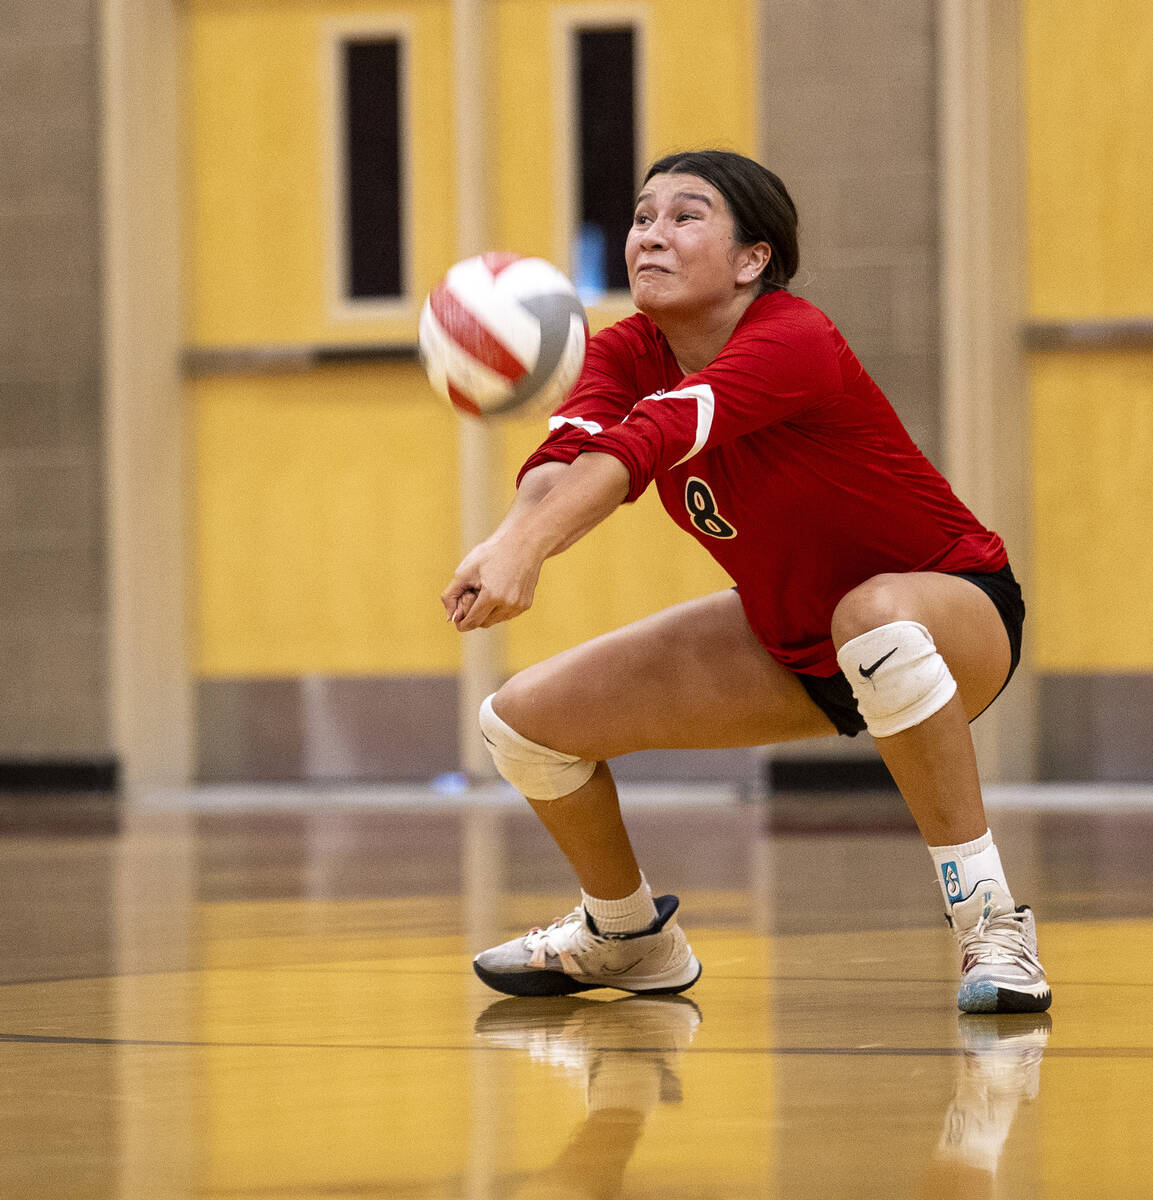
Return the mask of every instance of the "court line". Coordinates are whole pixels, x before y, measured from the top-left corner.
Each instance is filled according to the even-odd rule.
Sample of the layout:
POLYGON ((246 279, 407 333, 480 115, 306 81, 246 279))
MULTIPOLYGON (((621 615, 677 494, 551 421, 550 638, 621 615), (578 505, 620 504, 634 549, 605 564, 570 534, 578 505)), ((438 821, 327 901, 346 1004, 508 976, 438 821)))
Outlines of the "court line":
MULTIPOLYGON (((373 1051, 422 1053, 471 1052, 525 1054, 522 1049, 479 1044, 457 1045, 412 1045, 400 1044, 217 1042, 177 1040, 84 1037, 0 1033, 0 1043, 38 1045, 75 1045, 174 1048, 373 1051)), ((817 1047, 782 1046, 748 1048, 730 1047, 677 1049, 675 1053, 699 1056, 720 1056, 741 1054, 766 1056, 891 1057, 960 1057, 973 1053, 961 1047, 817 1047)), ((1046 1047, 1044 1058, 1153 1058, 1153 1047, 1046 1047)), ((673 1049, 650 1046, 628 1047, 591 1045, 586 1048, 589 1052, 650 1054, 659 1049, 673 1049)))
MULTIPOLYGON (((358 965, 358 960, 352 960, 355 965, 347 969, 338 964, 293 964, 220 966, 194 969, 177 969, 106 974, 0 980, 0 989, 54 984, 111 982, 116 980, 153 979, 242 973, 263 975, 289 972, 295 976, 310 974, 327 975, 404 975, 407 979, 423 975, 437 979, 469 974, 459 969, 436 971, 425 968, 405 971, 402 965, 392 963, 370 969, 358 965)), ((780 984, 831 984, 843 986, 858 984, 895 984, 931 986, 956 985, 955 975, 935 978, 881 976, 735 975, 708 975, 708 984, 757 982, 780 984)), ((1049 975, 1050 982, 1062 988, 1153 988, 1153 979, 1128 981, 1075 979, 1049 975)))

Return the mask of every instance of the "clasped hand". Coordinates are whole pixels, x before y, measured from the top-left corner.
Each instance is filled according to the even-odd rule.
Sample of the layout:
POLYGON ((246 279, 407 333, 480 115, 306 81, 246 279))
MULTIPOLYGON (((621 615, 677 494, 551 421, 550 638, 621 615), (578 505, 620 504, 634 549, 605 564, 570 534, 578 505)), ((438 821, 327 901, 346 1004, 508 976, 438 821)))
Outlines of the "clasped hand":
POLYGON ((474 548, 462 561, 441 598, 448 618, 461 632, 489 627, 516 617, 531 607, 543 560, 514 538, 491 538, 474 548))

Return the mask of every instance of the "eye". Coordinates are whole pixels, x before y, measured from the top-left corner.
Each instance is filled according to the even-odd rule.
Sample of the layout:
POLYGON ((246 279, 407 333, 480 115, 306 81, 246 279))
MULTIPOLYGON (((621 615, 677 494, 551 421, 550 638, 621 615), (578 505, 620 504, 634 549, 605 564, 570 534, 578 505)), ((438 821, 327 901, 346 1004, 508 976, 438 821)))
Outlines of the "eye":
POLYGON ((636 212, 633 221, 634 225, 643 225, 648 223, 651 219, 646 213, 636 212))

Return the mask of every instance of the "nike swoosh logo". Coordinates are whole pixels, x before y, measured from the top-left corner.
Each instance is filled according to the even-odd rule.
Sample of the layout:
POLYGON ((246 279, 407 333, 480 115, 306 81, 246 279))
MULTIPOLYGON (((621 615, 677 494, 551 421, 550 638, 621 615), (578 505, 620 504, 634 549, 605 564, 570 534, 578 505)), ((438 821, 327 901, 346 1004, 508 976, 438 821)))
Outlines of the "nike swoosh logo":
POLYGON ((880 666, 890 657, 897 652, 898 647, 895 647, 868 668, 865 668, 863 664, 859 664, 859 672, 864 679, 870 679, 880 666))
POLYGON ((621 975, 633 969, 646 957, 643 955, 638 959, 624 967, 613 968, 606 965, 601 967, 601 973, 611 975, 621 975))

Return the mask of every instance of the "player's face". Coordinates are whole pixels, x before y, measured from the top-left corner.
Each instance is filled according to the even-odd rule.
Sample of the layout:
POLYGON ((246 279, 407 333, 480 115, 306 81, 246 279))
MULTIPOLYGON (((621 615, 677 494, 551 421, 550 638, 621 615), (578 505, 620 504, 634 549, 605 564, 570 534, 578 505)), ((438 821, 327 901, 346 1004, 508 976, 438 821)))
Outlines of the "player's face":
MULTIPOLYGON (((626 263, 635 307, 659 321, 660 315, 704 314, 715 306, 724 306, 760 272, 750 265, 750 249, 735 242, 733 218, 723 195, 707 181, 690 174, 660 174, 646 182, 638 198, 626 246, 626 263)), ((767 261, 767 249, 762 242, 759 253, 767 261)))

